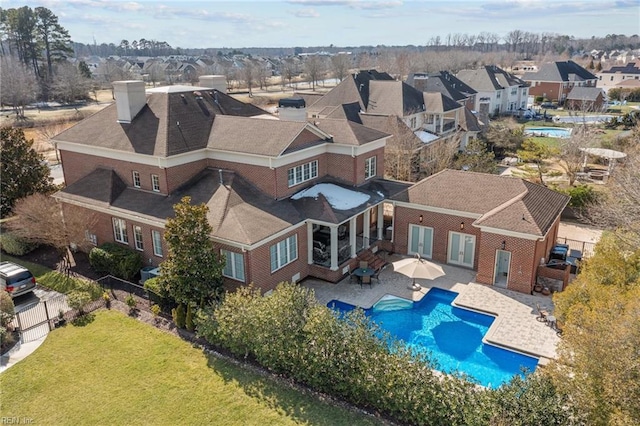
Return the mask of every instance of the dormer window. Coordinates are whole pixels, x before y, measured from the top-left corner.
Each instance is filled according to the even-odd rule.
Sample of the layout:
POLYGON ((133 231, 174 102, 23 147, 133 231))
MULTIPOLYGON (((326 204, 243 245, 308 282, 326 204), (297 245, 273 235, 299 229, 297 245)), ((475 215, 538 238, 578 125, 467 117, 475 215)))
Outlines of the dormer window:
POLYGON ((158 175, 153 174, 152 176, 151 174, 152 186, 152 190, 155 192, 160 192, 160 180, 158 175))
POLYGON ((133 178, 133 185, 135 188, 139 188, 141 187, 141 183, 140 174, 138 171, 134 171, 132 172, 133 178))

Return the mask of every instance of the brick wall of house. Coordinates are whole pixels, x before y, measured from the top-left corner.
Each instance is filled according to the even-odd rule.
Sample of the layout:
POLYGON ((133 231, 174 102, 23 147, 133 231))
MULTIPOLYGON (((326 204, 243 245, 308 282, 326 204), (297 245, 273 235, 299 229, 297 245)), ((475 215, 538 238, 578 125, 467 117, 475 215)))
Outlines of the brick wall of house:
POLYGON ((531 240, 485 232, 482 236, 479 259, 478 270, 476 281, 485 284, 493 284, 495 265, 498 250, 502 249, 502 243, 505 242, 505 251, 510 252, 511 257, 507 288, 513 290, 525 293, 530 293, 535 279, 536 255, 537 246, 541 244, 535 240, 531 240))
POLYGON ((275 173, 275 178, 277 184, 275 198, 284 198, 294 194, 304 188, 308 187, 313 182, 325 176, 327 173, 328 166, 326 153, 309 158, 280 167, 276 168, 275 173), (316 160, 318 161, 318 177, 295 185, 290 188, 288 184, 288 172, 290 168, 309 163, 316 160))
POLYGON ((167 182, 166 169, 162 169, 156 166, 143 165, 136 163, 82 154, 61 150, 60 153, 64 174, 65 182, 67 187, 90 173, 99 167, 114 170, 129 187, 133 187, 133 180, 132 171, 139 171, 140 177, 141 189, 150 191, 152 190, 151 175, 154 174, 158 175, 160 179, 160 193, 167 194, 167 182))
POLYGON ((289 146, 287 149, 291 150, 308 145, 312 142, 323 140, 319 136, 314 133, 310 131, 305 129, 303 130, 289 146))
POLYGON ((217 160, 209 159, 207 165, 211 167, 234 171, 265 193, 274 197, 275 199, 277 181, 275 171, 265 167, 240 163, 217 160))
POLYGON ((296 229, 271 242, 246 253, 245 260, 247 266, 246 275, 247 282, 253 283, 264 291, 274 289, 278 283, 285 281, 290 282, 292 278, 295 274, 300 273, 300 279, 305 278, 308 274, 309 268, 307 254, 306 225, 302 225, 296 229), (289 237, 294 234, 297 234, 298 248, 298 255, 297 259, 272 273, 270 263, 270 247, 275 244, 289 237))
POLYGON ((176 166, 166 169, 166 181, 164 185, 161 181, 161 188, 166 187, 169 193, 171 193, 194 176, 207 167, 207 159, 204 159, 196 161, 190 163, 176 166))
POLYGON ((125 246, 140 253, 143 259, 144 265, 157 266, 166 258, 167 250, 166 242, 162 238, 163 253, 163 257, 156 256, 153 251, 153 245, 151 231, 154 230, 158 231, 163 235, 165 229, 154 227, 126 219, 127 238, 129 243, 125 244, 120 242, 116 242, 114 238, 113 222, 113 218, 119 216, 102 213, 97 213, 85 208, 64 203, 62 204, 63 212, 73 209, 83 211, 87 216, 95 214, 96 220, 96 224, 88 231, 97 236, 97 245, 99 246, 107 242, 111 242, 125 246), (136 249, 134 235, 134 226, 141 227, 143 247, 142 251, 136 249))
POLYGON ((394 225, 394 252, 405 254, 408 253, 408 240, 409 224, 431 227, 434 228, 432 258, 435 262, 447 263, 447 257, 449 232, 452 231, 476 236, 476 243, 474 261, 474 270, 478 267, 479 252, 481 244, 481 234, 480 229, 472 226, 473 219, 457 216, 418 210, 406 207, 396 206, 395 210, 394 225), (464 229, 460 229, 462 221, 465 224, 464 229), (420 221, 421 214, 423 218, 421 223, 420 221))
POLYGON ((535 87, 533 86, 529 86, 529 95, 536 97, 539 96, 545 96, 545 98, 551 101, 558 101, 562 92, 562 83, 552 82, 538 82, 535 87))

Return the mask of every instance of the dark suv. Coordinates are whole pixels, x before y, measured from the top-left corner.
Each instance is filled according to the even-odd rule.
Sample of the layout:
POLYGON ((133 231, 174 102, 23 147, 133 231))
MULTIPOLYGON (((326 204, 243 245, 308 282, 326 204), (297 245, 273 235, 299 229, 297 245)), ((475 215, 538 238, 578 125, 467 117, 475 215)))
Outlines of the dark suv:
POLYGON ((27 269, 21 266, 11 262, 6 261, 0 263, 0 284, 1 288, 9 293, 12 298, 25 294, 34 290, 36 286, 36 280, 32 273, 27 269))

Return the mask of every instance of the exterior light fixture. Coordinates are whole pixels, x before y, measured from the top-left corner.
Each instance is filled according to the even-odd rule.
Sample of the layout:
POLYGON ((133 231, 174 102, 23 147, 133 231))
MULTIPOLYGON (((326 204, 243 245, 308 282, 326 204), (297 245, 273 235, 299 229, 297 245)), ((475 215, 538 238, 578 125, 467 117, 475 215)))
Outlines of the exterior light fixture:
POLYGON ((506 242, 507 241, 503 240, 501 245, 501 249, 504 250, 505 250, 506 246, 506 242))
POLYGON ((419 222, 422 223, 423 221, 423 215, 420 215, 419 218, 419 222))
POLYGON ((464 222, 461 222, 460 225, 460 229, 463 230, 464 230, 464 224, 465 226, 464 222))

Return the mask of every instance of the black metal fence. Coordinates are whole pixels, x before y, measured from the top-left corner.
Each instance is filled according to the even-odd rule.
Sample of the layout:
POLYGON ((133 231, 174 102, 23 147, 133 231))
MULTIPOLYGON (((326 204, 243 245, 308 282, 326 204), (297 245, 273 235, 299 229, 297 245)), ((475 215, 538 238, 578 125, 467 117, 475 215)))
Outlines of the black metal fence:
MULTIPOLYGON (((40 339, 59 324, 66 321, 70 321, 79 316, 79 312, 72 309, 68 304, 66 295, 60 294, 29 306, 16 313, 12 321, 8 326, 19 332, 21 342, 25 343, 40 339)), ((83 307, 82 311, 87 314, 105 305, 101 299, 90 303, 83 307)))
POLYGON ((591 257, 594 253, 595 243, 576 240, 570 239, 563 237, 557 237, 557 243, 564 244, 568 245, 570 250, 579 250, 582 254, 582 259, 591 257))
POLYGON ((141 285, 118 278, 110 275, 100 278, 96 281, 103 289, 109 291, 110 297, 124 302, 126 297, 131 294, 138 298, 138 307, 149 311, 152 305, 157 304, 160 308, 162 313, 171 315, 171 310, 177 306, 175 302, 169 298, 165 298, 141 285))

